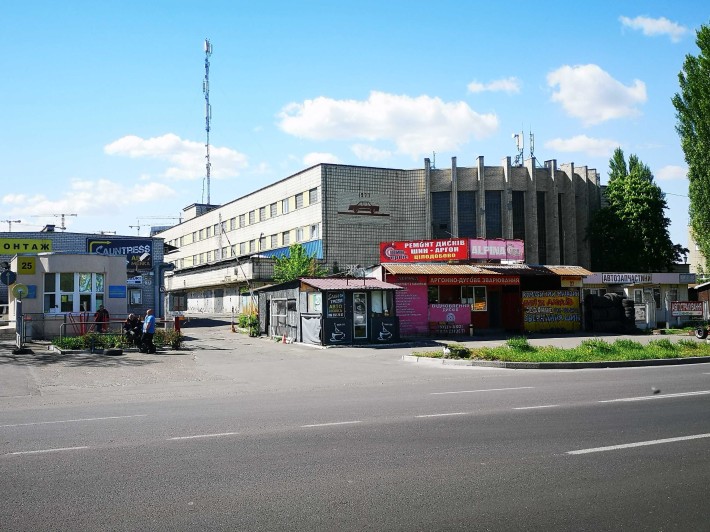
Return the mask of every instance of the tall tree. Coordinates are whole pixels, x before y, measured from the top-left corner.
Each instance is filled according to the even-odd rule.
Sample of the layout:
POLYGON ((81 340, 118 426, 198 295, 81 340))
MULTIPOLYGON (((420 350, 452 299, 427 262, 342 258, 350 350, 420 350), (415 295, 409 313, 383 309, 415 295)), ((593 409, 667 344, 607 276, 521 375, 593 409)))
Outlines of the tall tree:
POLYGON ((328 273, 326 269, 319 265, 314 257, 308 255, 304 247, 300 244, 294 244, 289 247, 289 251, 288 255, 276 258, 274 268, 274 280, 278 282, 284 282, 297 279, 301 277, 321 277, 328 273))
POLYGON ((677 122, 676 129, 680 137, 682 147, 688 167, 689 191, 689 215, 692 234, 706 262, 710 256, 710 27, 703 24, 697 32, 696 43, 700 51, 697 57, 689 54, 686 56, 682 70, 679 74, 680 93, 675 94, 672 101, 676 110, 677 122))
POLYGON ((662 271, 670 269, 677 252, 670 238, 668 229, 670 221, 663 212, 668 208, 664 193, 655 183, 650 169, 635 155, 631 155, 627 165, 622 149, 618 147, 610 161, 610 179, 605 191, 608 206, 596 212, 591 220, 589 230, 590 243, 592 247, 592 268, 597 271, 632 271, 639 272, 662 271))

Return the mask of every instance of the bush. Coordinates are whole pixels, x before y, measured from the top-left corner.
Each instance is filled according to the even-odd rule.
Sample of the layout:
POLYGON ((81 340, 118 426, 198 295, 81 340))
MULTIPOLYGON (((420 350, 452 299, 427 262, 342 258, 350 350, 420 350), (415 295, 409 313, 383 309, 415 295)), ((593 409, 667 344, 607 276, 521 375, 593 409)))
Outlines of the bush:
POLYGON ((258 325, 258 318, 257 314, 241 314, 238 318, 238 327, 245 329, 247 329, 255 325, 258 325))
POLYGON ((579 348, 582 352, 603 354, 612 352, 613 348, 611 344, 599 338, 593 338, 589 339, 582 341, 579 348))
POLYGON ((452 343, 447 345, 449 352, 449 356, 453 358, 469 358, 471 352, 469 348, 461 344, 452 343))
POLYGON ((533 349, 533 345, 529 344, 527 337, 521 336, 519 337, 514 337, 506 340, 506 345, 510 348, 515 350, 524 351, 529 351, 533 349))
POLYGON ((158 346, 169 346, 173 349, 180 349, 182 346, 183 338, 180 331, 177 331, 173 329, 157 329, 154 338, 154 344, 158 346))

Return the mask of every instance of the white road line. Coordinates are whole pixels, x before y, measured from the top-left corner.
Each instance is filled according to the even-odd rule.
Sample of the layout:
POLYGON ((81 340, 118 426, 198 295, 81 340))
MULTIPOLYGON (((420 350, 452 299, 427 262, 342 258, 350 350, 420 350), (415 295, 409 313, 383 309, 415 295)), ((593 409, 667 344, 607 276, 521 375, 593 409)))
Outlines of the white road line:
POLYGON ((550 408, 559 407, 559 405, 555 404, 553 405, 542 405, 536 406, 520 407, 516 407, 512 409, 514 410, 522 410, 539 409, 550 408))
POLYGON ((302 425, 301 428, 310 428, 316 427, 335 426, 339 425, 358 424, 363 422, 361 421, 344 421, 342 422, 332 422, 328 423, 314 424, 302 425))
POLYGON ((227 432, 225 433, 221 433, 205 434, 185 436, 175 437, 169 438, 169 440, 182 440, 202 438, 209 438, 236 435, 239 433, 235 432, 227 432))
POLYGON ((490 389, 468 390, 461 391, 441 392, 433 392, 429 395, 443 395, 452 394, 475 393, 497 391, 523 390, 524 389, 533 389, 533 387, 525 386, 527 387, 518 387, 504 388, 490 389))
POLYGON ((679 437, 654 440, 625 444, 602 447, 569 451, 565 454, 570 454, 574 455, 579 454, 584 454, 614 450, 637 447, 684 441, 705 438, 710 438, 710 433, 702 434, 679 437))
POLYGON ((425 415, 418 415, 415 417, 420 418, 426 418, 437 417, 450 416, 467 415, 470 413, 466 412, 456 412, 452 413, 431 414, 425 415))
POLYGON ((47 424, 72 423, 77 422, 94 421, 115 419, 119 419, 139 417, 144 417, 148 414, 141 414, 139 415, 113 416, 106 417, 90 418, 85 418, 65 420, 52 421, 36 422, 27 423, 11 424, 0 425, 0 429, 1 428, 38 425, 47 424))
POLYGON ((626 402, 639 401, 661 399, 692 396, 701 395, 705 395, 710 394, 710 390, 704 391, 687 392, 671 394, 660 394, 648 396, 644 396, 625 398, 616 399, 608 400, 602 400, 598 403, 626 402))
POLYGON ((9 455, 14 455, 35 454, 55 452, 75 450, 88 449, 88 446, 79 446, 77 447, 57 448, 40 450, 26 451, 21 451, 9 453, 9 455))

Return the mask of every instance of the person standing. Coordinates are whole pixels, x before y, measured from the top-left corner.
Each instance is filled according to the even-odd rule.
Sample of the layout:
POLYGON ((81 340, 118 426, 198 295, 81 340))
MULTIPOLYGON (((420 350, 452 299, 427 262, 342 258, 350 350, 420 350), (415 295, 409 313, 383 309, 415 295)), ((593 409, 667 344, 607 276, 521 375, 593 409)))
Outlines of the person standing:
POLYGON ((103 305, 100 305, 98 310, 95 314, 94 318, 96 325, 96 330, 100 333, 108 331, 108 325, 110 316, 108 311, 104 307, 103 305))
POLYGON ((151 354, 156 352, 156 348, 153 342, 153 338, 155 331, 155 317, 152 309, 148 309, 143 324, 142 352, 143 351, 151 354))

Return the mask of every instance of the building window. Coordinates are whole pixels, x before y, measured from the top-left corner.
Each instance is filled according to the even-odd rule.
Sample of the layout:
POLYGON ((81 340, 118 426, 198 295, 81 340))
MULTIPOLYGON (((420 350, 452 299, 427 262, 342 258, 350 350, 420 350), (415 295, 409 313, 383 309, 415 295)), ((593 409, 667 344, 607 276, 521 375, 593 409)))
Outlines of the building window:
POLYGON ((192 233, 192 241, 193 243, 198 241, 198 234, 196 231, 192 233))
POLYGON ((428 295, 428 304, 438 304, 439 302, 439 286, 433 285, 429 285, 427 289, 428 295))
POLYGON ((266 220, 266 207, 263 207, 259 208, 259 220, 262 221, 266 220))
POLYGON ((239 251, 240 255, 245 255, 246 253, 246 242, 241 242, 239 245, 239 251))
POLYGON ((230 231, 233 230, 235 230, 237 227, 237 222, 236 218, 231 218, 229 221, 230 226, 229 224, 230 231))
POLYGON ((273 234, 270 238, 271 244, 270 246, 272 250, 278 247, 278 236, 277 234, 273 234))
POLYGON ((288 231, 286 231, 282 233, 282 238, 283 246, 287 246, 290 245, 290 232, 288 231))
POLYGON ((128 293, 129 297, 129 306, 137 306, 142 304, 142 289, 129 289, 128 293))
POLYGON ((266 238, 265 236, 261 236, 259 239, 259 251, 266 249, 266 238))
POLYGON ((240 214, 238 218, 239 220, 239 228, 241 228, 245 227, 246 223, 246 217, 243 213, 241 216, 240 214))
POLYGON ((637 304, 642 304, 643 302, 643 290, 641 289, 634 289, 633 293, 634 297, 634 303, 637 304))
POLYGON ((249 212, 249 224, 252 225, 255 223, 256 211, 253 210, 249 212))
POLYGON ((302 242, 304 239, 304 231, 302 227, 300 227, 296 229, 296 242, 302 242))
POLYGON ((309 190, 309 205, 311 205, 317 202, 318 202, 318 188, 314 188, 309 190))
POLYGON ((298 193, 300 194, 296 194, 295 199, 295 205, 296 209, 302 208, 303 206, 303 193, 298 193))
POLYGON ((487 311, 487 295, 485 286, 461 286, 461 304, 470 304, 473 311, 487 311))
POLYGON ((210 238, 212 235, 212 228, 213 227, 209 226, 205 228, 205 238, 210 238))
POLYGON ((545 192, 541 191, 537 191, 537 220, 538 242, 538 263, 544 265, 547 261, 546 215, 545 192))
POLYGON ((389 316, 393 307, 393 291, 376 290, 371 292, 371 310, 374 316, 389 316))
POLYGON ((219 235, 220 225, 221 224, 214 224, 213 227, 213 236, 217 236, 219 235))
POLYGON ((319 224, 314 224, 310 226, 310 239, 313 240, 320 238, 319 233, 319 224))
POLYGON ((458 201, 457 205, 458 209, 458 232, 457 237, 465 237, 476 238, 476 214, 475 191, 458 191, 458 201))
POLYGON ((277 203, 273 203, 271 204, 270 205, 270 217, 272 217, 272 218, 277 216, 277 203))
POLYGON ((488 239, 503 238, 501 203, 501 191, 485 191, 485 210, 486 238, 488 239))
POLYGON ((63 272, 61 273, 46 273, 44 279, 44 312, 50 313, 57 312, 94 312, 100 306, 104 304, 104 289, 105 275, 101 273, 77 273, 63 272))
POLYGON ((224 259, 229 257, 230 256, 229 254, 230 248, 228 247, 223 247, 222 250, 221 258, 224 259))
POLYGON ((250 240, 249 245, 249 251, 250 253, 254 253, 256 250, 256 240, 250 240))
POLYGON ((447 190, 443 192, 432 192, 431 196, 432 214, 432 237, 436 239, 443 238, 449 239, 452 235, 450 229, 451 203, 450 194, 447 190))
POLYGON ((525 213, 525 191, 512 191, 512 221, 513 239, 524 240, 525 238, 525 222, 526 218, 525 213))
POLYGON ((282 200, 282 212, 283 214, 287 214, 289 211, 289 198, 282 200))
POLYGON ((199 231, 199 240, 204 240, 206 238, 205 235, 206 233, 204 228, 199 231))

